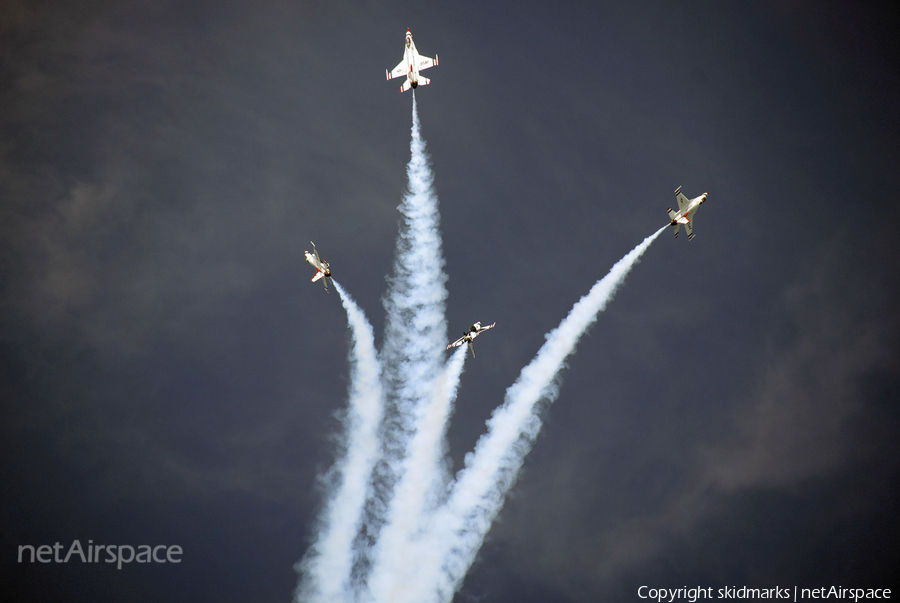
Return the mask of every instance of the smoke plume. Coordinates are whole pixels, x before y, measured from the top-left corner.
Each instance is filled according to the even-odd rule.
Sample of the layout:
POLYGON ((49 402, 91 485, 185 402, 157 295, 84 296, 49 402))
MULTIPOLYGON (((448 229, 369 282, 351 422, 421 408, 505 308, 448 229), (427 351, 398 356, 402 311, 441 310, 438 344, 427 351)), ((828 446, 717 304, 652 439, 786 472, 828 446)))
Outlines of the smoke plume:
POLYGON ((446 434, 466 356, 464 345, 444 361, 447 332, 445 307, 447 295, 439 224, 438 201, 433 188, 433 175, 421 134, 416 102, 413 95, 411 157, 407 168, 408 189, 399 208, 402 217, 394 265, 384 303, 387 316, 380 368, 370 325, 345 291, 335 283, 347 313, 353 336, 350 395, 344 425, 346 443, 332 471, 336 487, 329 493, 313 544, 297 568, 303 577, 295 595, 299 602, 360 601, 367 603, 449 603, 462 582, 541 428, 540 402, 552 402, 557 398, 559 373, 579 341, 665 226, 649 236, 617 263, 571 310, 559 326, 546 335, 546 342, 521 373, 487 423, 487 429, 453 481, 449 475, 446 434))
POLYGON ((383 413, 383 399, 381 381, 381 367, 375 347, 373 330, 368 320, 352 298, 337 282, 333 281, 347 314, 352 346, 349 353, 350 379, 347 409, 342 421, 344 431, 340 446, 339 457, 326 480, 335 484, 332 490, 326 494, 327 500, 319 520, 316 539, 297 568, 303 577, 297 592, 297 600, 309 602, 351 601, 352 597, 351 573, 355 560, 353 544, 359 530, 370 477, 376 461, 380 455, 379 429, 383 413))

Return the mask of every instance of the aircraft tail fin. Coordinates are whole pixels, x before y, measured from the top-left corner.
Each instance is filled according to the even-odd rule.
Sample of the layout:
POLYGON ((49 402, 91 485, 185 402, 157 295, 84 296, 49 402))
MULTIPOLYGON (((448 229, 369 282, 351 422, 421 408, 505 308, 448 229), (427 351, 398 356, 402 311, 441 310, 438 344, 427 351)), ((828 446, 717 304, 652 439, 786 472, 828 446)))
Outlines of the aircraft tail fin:
POLYGON ((475 357, 475 353, 474 346, 472 342, 473 341, 468 341, 468 345, 471 352, 473 356, 474 359, 475 357))

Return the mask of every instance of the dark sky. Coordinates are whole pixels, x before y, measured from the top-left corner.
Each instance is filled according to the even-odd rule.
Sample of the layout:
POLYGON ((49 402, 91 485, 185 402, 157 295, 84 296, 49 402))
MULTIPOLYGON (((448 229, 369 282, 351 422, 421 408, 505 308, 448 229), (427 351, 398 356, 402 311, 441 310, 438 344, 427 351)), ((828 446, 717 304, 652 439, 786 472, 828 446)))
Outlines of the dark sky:
POLYGON ((338 297, 313 284, 302 254, 312 238, 382 336, 385 278, 390 269, 409 152, 411 97, 382 75, 401 59, 404 31, 412 29, 420 53, 441 58, 416 96, 441 206, 452 334, 479 320, 497 323, 465 370, 449 437, 457 469, 506 389, 575 301, 623 255, 664 223, 677 185, 690 197, 709 191, 691 242, 666 232, 654 243, 567 365, 558 401, 544 411, 545 426, 456 601, 543 603, 638 601, 638 586, 889 587, 897 565, 900 415, 898 235, 900 175, 900 55, 894 34, 899 10, 883 3, 793 1, 561 3, 507 2, 55 2, 4 0, 0 6, 0 397, 0 582, 15 601, 289 601, 321 498, 316 477, 333 461, 336 414, 346 400, 348 332, 338 297), (17 564, 17 547, 78 540, 109 544, 178 544, 185 550, 180 565, 17 564))

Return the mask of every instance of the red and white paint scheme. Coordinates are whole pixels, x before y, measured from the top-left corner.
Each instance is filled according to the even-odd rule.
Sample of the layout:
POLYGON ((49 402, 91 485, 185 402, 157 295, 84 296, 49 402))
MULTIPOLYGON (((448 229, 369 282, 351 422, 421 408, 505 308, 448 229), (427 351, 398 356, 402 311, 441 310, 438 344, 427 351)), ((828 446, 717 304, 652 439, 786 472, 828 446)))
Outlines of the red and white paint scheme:
POLYGON ((386 77, 388 80, 399 77, 405 76, 406 79, 400 89, 401 93, 413 88, 414 89, 420 85, 426 85, 430 84, 430 79, 419 76, 419 71, 438 65, 438 56, 436 55, 434 59, 420 55, 419 54, 413 41, 411 32, 408 29, 406 33, 404 55, 403 60, 391 71, 386 70, 386 77))
POLYGON ((475 323, 466 331, 462 337, 447 346, 447 349, 458 347, 467 342, 474 359, 475 355, 473 341, 479 334, 494 327, 496 323, 490 325, 482 328, 480 321, 475 323))
POLYGON ((708 192, 703 193, 700 197, 689 200, 681 193, 680 185, 675 191, 675 193, 679 208, 678 212, 673 211, 671 207, 667 209, 668 214, 670 218, 670 225, 674 226, 674 234, 677 239, 679 231, 679 225, 684 225, 688 235, 688 240, 693 239, 692 224, 692 220, 699 206, 704 203, 708 196, 708 192))
POLYGON ((313 246, 313 253, 306 251, 304 252, 306 261, 316 269, 316 274, 311 280, 311 282, 316 282, 324 277, 323 284, 327 293, 328 289, 328 283, 331 279, 331 271, 328 262, 320 259, 315 245, 312 241, 311 243, 313 246))

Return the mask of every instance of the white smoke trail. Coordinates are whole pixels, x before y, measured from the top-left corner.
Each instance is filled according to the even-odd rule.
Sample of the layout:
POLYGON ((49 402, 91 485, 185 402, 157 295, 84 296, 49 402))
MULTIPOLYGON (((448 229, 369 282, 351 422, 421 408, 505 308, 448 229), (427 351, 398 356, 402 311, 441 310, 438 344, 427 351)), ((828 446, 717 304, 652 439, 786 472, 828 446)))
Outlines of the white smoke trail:
POLYGON ((488 431, 479 439, 474 452, 467 455, 465 465, 458 475, 448 502, 432 516, 431 529, 427 539, 428 545, 420 549, 413 582, 406 584, 409 596, 396 601, 450 601, 472 563, 493 520, 499 511, 541 426, 538 404, 541 400, 554 401, 557 393, 554 382, 567 357, 573 352, 580 338, 608 303, 631 269, 650 245, 667 227, 663 227, 647 238, 612 267, 609 273, 594 285, 588 294, 578 301, 560 325, 546 336, 546 341, 532 361, 522 370, 518 379, 507 391, 504 403, 496 409, 487 423, 488 431))
POLYGON ((295 594, 295 601, 306 603, 320 603, 352 600, 354 587, 350 579, 354 563, 353 543, 360 529, 370 476, 380 452, 378 430, 383 416, 383 401, 381 379, 381 367, 375 347, 372 327, 363 313, 351 297, 337 282, 333 281, 347 314, 352 341, 349 355, 350 371, 350 382, 347 411, 343 419, 344 432, 338 459, 331 471, 337 483, 333 491, 329 493, 319 523, 314 542, 296 568, 302 578, 295 594))
POLYGON ((418 406, 415 419, 416 428, 408 443, 403 475, 393 495, 392 512, 405 521, 388 525, 378 543, 379 561, 368 580, 368 586, 377 601, 394 601, 408 591, 408 584, 414 581, 418 566, 419 549, 424 544, 421 539, 431 515, 444 500, 450 478, 444 461, 447 457, 446 434, 468 348, 462 347, 455 351, 436 383, 431 402, 418 406))
POLYGON ((408 190, 400 207, 402 218, 393 273, 384 303, 387 316, 381 369, 370 324, 348 294, 335 283, 347 312, 353 339, 351 355, 351 383, 343 446, 329 477, 334 484, 318 522, 316 540, 296 567, 303 578, 295 594, 296 602, 361 601, 368 603, 447 603, 453 598, 514 482, 540 428, 539 401, 555 401, 557 374, 587 328, 596 320, 632 268, 665 227, 650 236, 617 263, 574 307, 507 391, 504 403, 493 412, 486 434, 481 437, 451 489, 446 464, 446 433, 466 355, 466 348, 459 348, 444 365, 446 282, 439 227, 438 205, 413 93, 413 118, 408 190))
POLYGON ((446 336, 445 304, 447 296, 439 223, 438 200, 433 188, 433 174, 421 134, 416 102, 413 95, 411 139, 411 156, 407 167, 408 189, 399 208, 403 219, 398 237, 394 269, 385 303, 387 318, 383 354, 387 371, 386 376, 399 411, 405 415, 417 404, 429 397, 443 360, 443 346, 446 336))
MULTIPOLYGON (((435 492, 434 499, 443 498, 450 480, 449 468, 445 462, 448 458, 446 435, 467 353, 467 348, 459 347, 452 355, 436 384, 435 402, 428 406, 428 414, 418 422, 425 435, 423 439, 426 450, 431 450, 433 482, 430 490, 435 492)), ((432 510, 438 505, 434 504, 432 510)))
MULTIPOLYGON (((372 565, 367 584, 372 597, 379 602, 389 601, 402 573, 411 563, 408 544, 421 524, 423 515, 434 503, 436 476, 444 448, 442 444, 449 404, 447 395, 440 395, 444 348, 447 336, 445 305, 447 294, 439 224, 438 201, 433 188, 433 176, 421 134, 416 102, 413 95, 411 156, 408 166, 408 190, 399 208, 403 217, 390 289, 385 301, 387 316, 383 354, 386 368, 385 383, 393 409, 385 434, 385 455, 377 479, 382 492, 387 492, 388 505, 374 521, 383 523, 367 528, 379 534, 371 552, 372 565)), ((451 385, 454 393, 459 376, 458 371, 451 385)))

